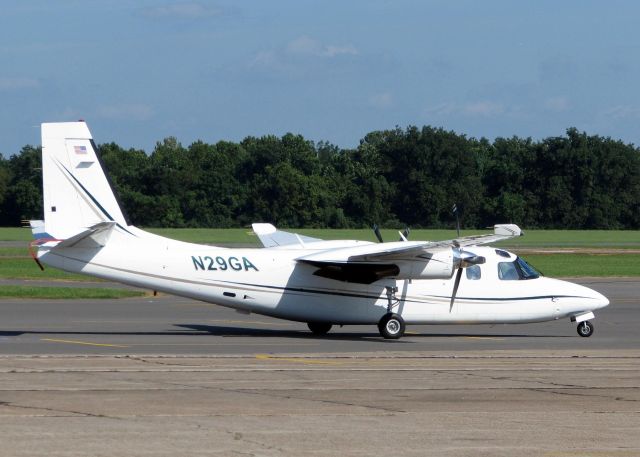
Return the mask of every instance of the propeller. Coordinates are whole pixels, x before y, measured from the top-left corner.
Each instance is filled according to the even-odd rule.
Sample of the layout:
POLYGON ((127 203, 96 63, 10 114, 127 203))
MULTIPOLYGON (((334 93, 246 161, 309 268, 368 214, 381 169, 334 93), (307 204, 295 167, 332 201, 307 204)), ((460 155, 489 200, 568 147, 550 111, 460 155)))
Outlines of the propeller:
POLYGON ((379 228, 377 224, 374 224, 372 228, 376 237, 380 243, 383 243, 383 241, 379 228))
POLYGON ((450 312, 451 312, 456 297, 462 274, 463 269, 476 265, 483 264, 486 262, 486 258, 464 250, 457 243, 453 249, 453 262, 456 267, 457 265, 457 271, 450 303, 450 312))
POLYGON ((455 281, 450 303, 450 314, 452 310, 452 309, 460 282, 463 269, 461 267, 457 269, 457 271, 455 281))
POLYGON ((456 219, 456 225, 457 235, 459 238, 460 234, 460 229, 459 214, 459 210, 457 206, 458 205, 454 203, 454 204, 452 207, 452 213, 455 215, 456 219))

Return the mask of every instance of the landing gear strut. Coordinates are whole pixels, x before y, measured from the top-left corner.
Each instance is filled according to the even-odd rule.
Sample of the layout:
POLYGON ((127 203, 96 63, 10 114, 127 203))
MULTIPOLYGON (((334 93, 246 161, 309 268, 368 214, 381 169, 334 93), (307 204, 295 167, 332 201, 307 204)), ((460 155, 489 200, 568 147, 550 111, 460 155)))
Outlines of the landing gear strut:
POLYGON ((594 328, 593 324, 589 321, 583 321, 578 324, 577 329, 577 333, 582 337, 588 337, 592 335, 594 330, 594 328))
POLYGON ((397 286, 385 286, 388 303, 387 308, 387 313, 379 320, 378 327, 381 336, 386 339, 398 339, 405 333, 405 323, 403 318, 398 314, 392 312, 393 308, 400 302, 395 295, 398 290, 397 286))

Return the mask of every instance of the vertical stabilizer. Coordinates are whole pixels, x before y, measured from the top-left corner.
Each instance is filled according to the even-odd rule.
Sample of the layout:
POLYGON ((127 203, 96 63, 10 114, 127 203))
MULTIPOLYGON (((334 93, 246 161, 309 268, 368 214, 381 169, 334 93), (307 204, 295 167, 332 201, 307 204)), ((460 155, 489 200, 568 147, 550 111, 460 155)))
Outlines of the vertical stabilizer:
POLYGON ((114 222, 121 228, 126 230, 127 222, 103 170, 90 132, 85 122, 70 122, 66 123, 42 123, 42 164, 45 230, 52 238, 65 239, 75 235, 89 227, 102 222, 114 222))

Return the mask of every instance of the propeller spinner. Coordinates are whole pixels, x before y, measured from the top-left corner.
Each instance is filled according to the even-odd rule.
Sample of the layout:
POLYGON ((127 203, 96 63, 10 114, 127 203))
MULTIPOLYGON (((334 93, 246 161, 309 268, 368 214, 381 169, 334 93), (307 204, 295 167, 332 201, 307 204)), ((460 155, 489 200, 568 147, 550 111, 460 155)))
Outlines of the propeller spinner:
POLYGON ((483 264, 486 262, 486 258, 464 250, 458 246, 453 248, 453 261, 457 268, 456 276, 450 303, 450 313, 451 311, 456 297, 462 274, 463 269, 476 265, 483 264))

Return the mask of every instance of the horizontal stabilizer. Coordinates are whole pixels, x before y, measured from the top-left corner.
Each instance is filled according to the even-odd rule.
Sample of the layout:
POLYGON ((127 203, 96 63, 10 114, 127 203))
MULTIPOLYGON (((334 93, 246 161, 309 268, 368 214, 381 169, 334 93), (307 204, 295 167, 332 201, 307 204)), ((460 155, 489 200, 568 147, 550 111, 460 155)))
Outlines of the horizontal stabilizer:
POLYGON ((112 221, 107 222, 102 222, 94 225, 76 235, 62 241, 54 247, 57 249, 71 247, 80 248, 99 248, 105 246, 114 228, 116 227, 117 223, 112 221))
POLYGON ((268 223, 256 223, 252 224, 253 231, 258 237, 265 248, 288 246, 295 246, 304 247, 306 243, 312 243, 322 241, 321 239, 304 236, 294 233, 277 230, 276 227, 268 223))

